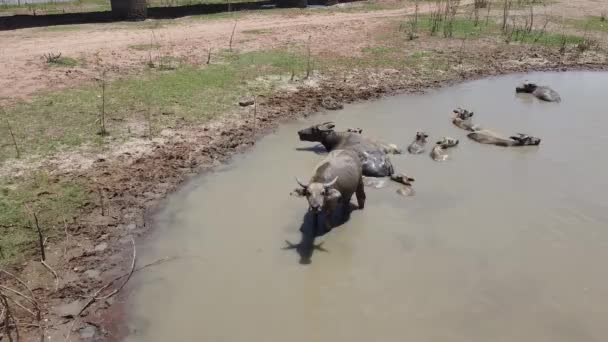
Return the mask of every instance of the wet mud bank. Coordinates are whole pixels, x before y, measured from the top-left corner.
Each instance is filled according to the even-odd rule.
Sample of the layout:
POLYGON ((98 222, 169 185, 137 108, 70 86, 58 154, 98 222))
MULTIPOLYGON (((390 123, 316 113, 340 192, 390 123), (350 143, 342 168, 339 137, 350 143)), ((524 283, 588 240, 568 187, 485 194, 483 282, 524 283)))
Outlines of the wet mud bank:
MULTIPOLYGON (((535 52, 533 61, 528 59, 532 52, 528 48, 495 54, 482 66, 438 76, 406 75, 397 70, 355 73, 346 82, 340 77, 321 75, 316 86, 302 86, 294 91, 283 91, 258 100, 255 138, 250 109, 245 109, 242 115, 217 120, 201 127, 175 127, 172 136, 162 143, 155 143, 150 152, 135 154, 127 153, 111 159, 99 158, 90 169, 84 172, 55 173, 52 181, 61 182, 76 179, 93 184, 93 191, 101 190, 102 200, 87 203, 78 217, 66 229, 72 238, 83 243, 69 248, 69 257, 55 269, 64 275, 58 291, 42 286, 36 289, 36 294, 54 331, 60 336, 71 328, 73 315, 63 315, 55 309, 67 303, 75 303, 95 292, 117 276, 129 272, 132 258, 131 237, 138 237, 149 232, 149 218, 163 198, 172 192, 191 176, 212 170, 229 161, 235 154, 247 151, 254 143, 254 139, 272 131, 282 122, 309 115, 323 110, 339 108, 341 104, 374 99, 389 95, 415 93, 468 80, 509 73, 537 71, 584 70, 607 70, 607 64, 575 61, 565 64, 559 54, 540 50, 535 52), (88 278, 82 273, 87 270, 97 270, 102 277, 88 278)), ((125 334, 124 309, 119 303, 126 292, 121 292, 116 297, 94 303, 81 313, 72 333, 77 336, 79 329, 90 329, 89 325, 95 327, 94 339, 109 341, 121 339, 125 334)), ((18 273, 27 271, 28 265, 16 265, 12 270, 18 273)), ((60 250, 65 249, 65 244, 59 243, 48 248, 60 250)), ((3 282, 12 283, 9 278, 0 278, 3 282)))

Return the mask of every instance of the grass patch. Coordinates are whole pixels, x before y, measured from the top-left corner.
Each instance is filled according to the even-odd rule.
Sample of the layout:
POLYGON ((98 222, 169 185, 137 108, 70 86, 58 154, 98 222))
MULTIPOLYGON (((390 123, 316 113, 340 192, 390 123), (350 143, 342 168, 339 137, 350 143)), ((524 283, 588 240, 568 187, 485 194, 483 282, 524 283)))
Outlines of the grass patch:
POLYGON ((0 267, 20 260, 21 257, 38 252, 38 239, 37 232, 31 223, 33 219, 28 207, 37 214, 44 236, 48 238, 54 238, 63 233, 64 222, 70 222, 81 206, 87 201, 89 196, 84 187, 75 180, 68 183, 57 183, 50 180, 47 174, 39 172, 18 184, 13 184, 5 180, 0 180, 0 241, 0 267))
POLYGON ((106 0, 74 0, 76 1, 64 2, 57 2, 41 3, 17 5, 0 4, 0 13, 7 15, 16 14, 59 14, 66 13, 85 12, 108 11, 110 10, 110 1, 106 0))
MULTIPOLYGON (((491 23, 485 24, 485 22, 480 20, 476 26, 474 19, 460 18, 456 18, 451 22, 452 36, 455 38, 460 38, 471 37, 471 38, 494 34, 498 32, 495 24, 491 23)), ((418 23, 418 27, 424 31, 429 32, 433 31, 433 19, 427 15, 419 16, 418 23)), ((448 28, 449 23, 446 21, 440 21, 435 28, 437 35, 442 35, 444 31, 448 28)), ((407 25, 410 23, 403 23, 403 25, 407 25)))
POLYGON ((61 57, 48 61, 47 62, 48 65, 56 67, 74 67, 79 65, 79 61, 73 58, 69 57, 61 57))
MULTIPOLYGON (((460 18, 455 18, 452 23, 452 28, 453 38, 474 38, 494 36, 498 37, 501 35, 507 40, 511 42, 516 42, 524 44, 536 44, 551 47, 558 47, 566 45, 578 45, 585 42, 585 38, 577 35, 567 35, 549 32, 544 32, 536 30, 529 32, 519 29, 507 33, 503 33, 495 22, 488 22, 487 24, 482 20, 476 25, 474 19, 460 18)), ((418 21, 419 29, 427 32, 431 32, 433 28, 433 22, 431 16, 421 16, 418 21)), ((443 32, 448 22, 442 21, 435 27, 437 36, 443 36, 443 32)))
POLYGON ((127 48, 139 51, 143 51, 156 50, 160 48, 161 47, 160 44, 138 44, 134 45, 131 45, 127 48))
POLYGON ((608 32, 608 18, 605 16, 592 16, 584 19, 571 19, 570 24, 575 27, 580 29, 604 32, 608 32))
POLYGON ((542 32, 534 31, 530 32, 520 31, 515 31, 511 36, 511 41, 516 42, 527 44, 537 44, 552 47, 558 47, 568 45, 577 45, 585 42, 585 38, 580 36, 572 35, 561 34, 546 32, 542 32))
MULTIPOLYGON (((178 65, 176 70, 169 72, 159 72, 155 69, 148 70, 140 78, 119 80, 109 83, 106 88, 106 123, 109 133, 115 138, 122 139, 132 136, 125 122, 143 122, 146 114, 152 112, 154 125, 158 130, 172 124, 181 118, 193 122, 203 122, 233 108, 239 97, 247 92, 247 83, 259 77, 268 75, 303 74, 306 68, 305 58, 301 55, 281 50, 274 50, 241 54, 219 53, 218 57, 224 60, 221 64, 208 65, 200 68, 186 65, 178 65)), ((76 89, 54 92, 4 110, 10 122, 22 155, 44 155, 75 146, 103 144, 104 140, 96 134, 99 128, 98 118, 101 104, 99 85, 93 85, 76 89)), ((10 135, 5 124, 0 124, 0 162, 15 156, 10 135)))
POLYGON ((399 52, 399 49, 387 47, 369 47, 361 49, 363 52, 368 54, 379 55, 394 53, 399 52))
POLYGON ((251 30, 245 30, 241 32, 244 34, 251 34, 255 35, 260 34, 267 34, 272 33, 272 30, 268 29, 253 29, 251 30))

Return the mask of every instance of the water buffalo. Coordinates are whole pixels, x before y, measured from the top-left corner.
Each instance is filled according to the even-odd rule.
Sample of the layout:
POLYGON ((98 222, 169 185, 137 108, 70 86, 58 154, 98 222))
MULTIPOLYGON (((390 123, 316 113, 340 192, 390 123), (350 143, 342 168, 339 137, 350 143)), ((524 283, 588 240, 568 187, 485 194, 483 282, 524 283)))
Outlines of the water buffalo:
POLYGON ((414 154, 420 154, 424 152, 425 150, 425 146, 427 142, 427 140, 426 140, 429 136, 427 133, 423 132, 417 132, 416 135, 415 140, 409 145, 407 149, 409 153, 414 154))
POLYGON ((436 161, 444 161, 448 159, 449 155, 447 151, 448 149, 456 146, 459 144, 459 140, 449 137, 444 137, 439 141, 437 141, 430 154, 431 158, 436 161))
POLYGON ((561 98, 559 94, 554 90, 547 86, 539 86, 534 83, 526 82, 516 88, 516 93, 529 93, 533 95, 539 99, 548 102, 561 102, 561 98))
POLYGON ((412 184, 405 184, 405 185, 396 190, 397 194, 407 197, 416 195, 415 194, 415 191, 411 185, 412 184))
MULTIPOLYGON (((367 137, 365 138, 376 145, 386 153, 389 154, 401 154, 402 152, 400 148, 399 149, 397 145, 393 144, 386 143, 378 140, 367 137)), ((351 133, 363 134, 362 133, 362 129, 360 128, 349 128, 345 131, 351 133)))
POLYGON ((397 190, 397 193, 403 196, 412 196, 416 193, 415 192, 412 186, 412 182, 416 180, 404 174, 397 174, 399 175, 394 175, 393 178, 398 178, 400 183, 404 185, 397 190))
POLYGON ((320 142, 325 148, 328 151, 339 149, 349 149, 357 152, 363 164, 363 175, 370 177, 385 177, 394 174, 394 168, 383 147, 371 139, 367 138, 361 134, 352 132, 338 132, 334 130, 335 125, 331 122, 321 123, 298 131, 300 141, 320 142))
POLYGON ((298 195, 307 197, 309 205, 309 210, 315 214, 315 229, 316 229, 318 214, 324 213, 326 218, 325 223, 328 230, 331 228, 331 219, 336 208, 341 204, 344 206, 344 215, 348 215, 352 195, 356 194, 359 210, 364 208, 366 198, 362 176, 362 164, 356 152, 349 150, 333 150, 315 167, 312 177, 307 185, 296 178, 296 180, 301 188, 295 191, 298 195))
POLYGON ((478 125, 473 124, 472 119, 474 112, 465 109, 459 108, 453 111, 457 115, 452 119, 453 124, 462 129, 469 131, 475 131, 481 129, 478 125))
POLYGON ((504 137, 497 133, 489 130, 480 130, 468 134, 467 137, 477 142, 484 144, 490 144, 498 146, 506 147, 517 146, 539 145, 542 140, 539 138, 533 137, 526 134, 519 133, 515 135, 508 138, 504 137))

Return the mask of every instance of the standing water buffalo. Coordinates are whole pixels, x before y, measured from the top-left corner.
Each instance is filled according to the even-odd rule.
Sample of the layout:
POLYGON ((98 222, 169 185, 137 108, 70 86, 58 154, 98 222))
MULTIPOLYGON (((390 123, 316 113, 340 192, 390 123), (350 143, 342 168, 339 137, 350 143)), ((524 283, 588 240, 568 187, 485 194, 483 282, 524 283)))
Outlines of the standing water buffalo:
POLYGON ((482 129, 478 126, 472 123, 472 119, 474 112, 465 109, 459 108, 453 111, 457 115, 452 119, 453 124, 462 129, 469 131, 476 131, 482 129))
POLYGON ((561 102, 561 98, 559 94, 554 90, 547 86, 539 86, 534 83, 525 82, 520 86, 516 87, 516 93, 529 93, 533 95, 539 99, 548 102, 561 102))
POLYGON ((488 130, 479 130, 481 131, 476 131, 467 135, 470 139, 483 144, 490 144, 498 146, 506 147, 517 146, 539 145, 542 139, 534 137, 525 134, 519 133, 515 135, 508 138, 502 136, 492 131, 488 130))
POLYGON ((331 219, 335 210, 341 203, 344 208, 344 216, 348 215, 352 195, 356 194, 359 210, 364 208, 366 198, 362 176, 362 164, 356 152, 348 150, 334 150, 327 155, 315 168, 312 176, 308 184, 304 184, 300 180, 296 179, 301 188, 294 191, 301 196, 306 196, 309 204, 309 210, 315 214, 315 231, 318 224, 318 213, 325 213, 325 223, 328 231, 331 227, 331 219))
POLYGON ((409 153, 414 154, 420 154, 424 152, 425 150, 425 146, 427 142, 427 140, 426 140, 429 136, 427 133, 423 132, 417 132, 416 135, 415 140, 409 145, 407 149, 409 153))
POLYGON ((363 134, 352 132, 338 132, 333 129, 336 126, 331 122, 321 123, 298 131, 300 141, 320 142, 328 152, 338 149, 348 149, 357 152, 362 163, 363 176, 371 177, 384 177, 394 175, 394 169, 392 164, 385 151, 385 147, 377 142, 362 135, 363 134))

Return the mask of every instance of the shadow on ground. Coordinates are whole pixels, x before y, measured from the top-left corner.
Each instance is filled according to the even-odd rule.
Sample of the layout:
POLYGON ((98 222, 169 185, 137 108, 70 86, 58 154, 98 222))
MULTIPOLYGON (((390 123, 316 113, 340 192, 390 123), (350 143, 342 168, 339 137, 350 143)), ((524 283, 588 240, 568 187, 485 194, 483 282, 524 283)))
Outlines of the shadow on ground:
POLYGON ((337 210, 334 214, 332 227, 329 231, 325 227, 325 218, 323 218, 321 214, 315 226, 316 215, 310 211, 309 211, 304 215, 300 229, 301 237, 300 242, 295 244, 287 240, 285 241, 287 245, 282 249, 287 250, 294 250, 300 255, 300 264, 306 265, 311 263, 314 251, 329 252, 323 246, 324 242, 321 242, 315 245, 315 239, 332 231, 346 223, 350 218, 351 212, 358 207, 351 203, 346 213, 345 214, 343 208, 337 210))

